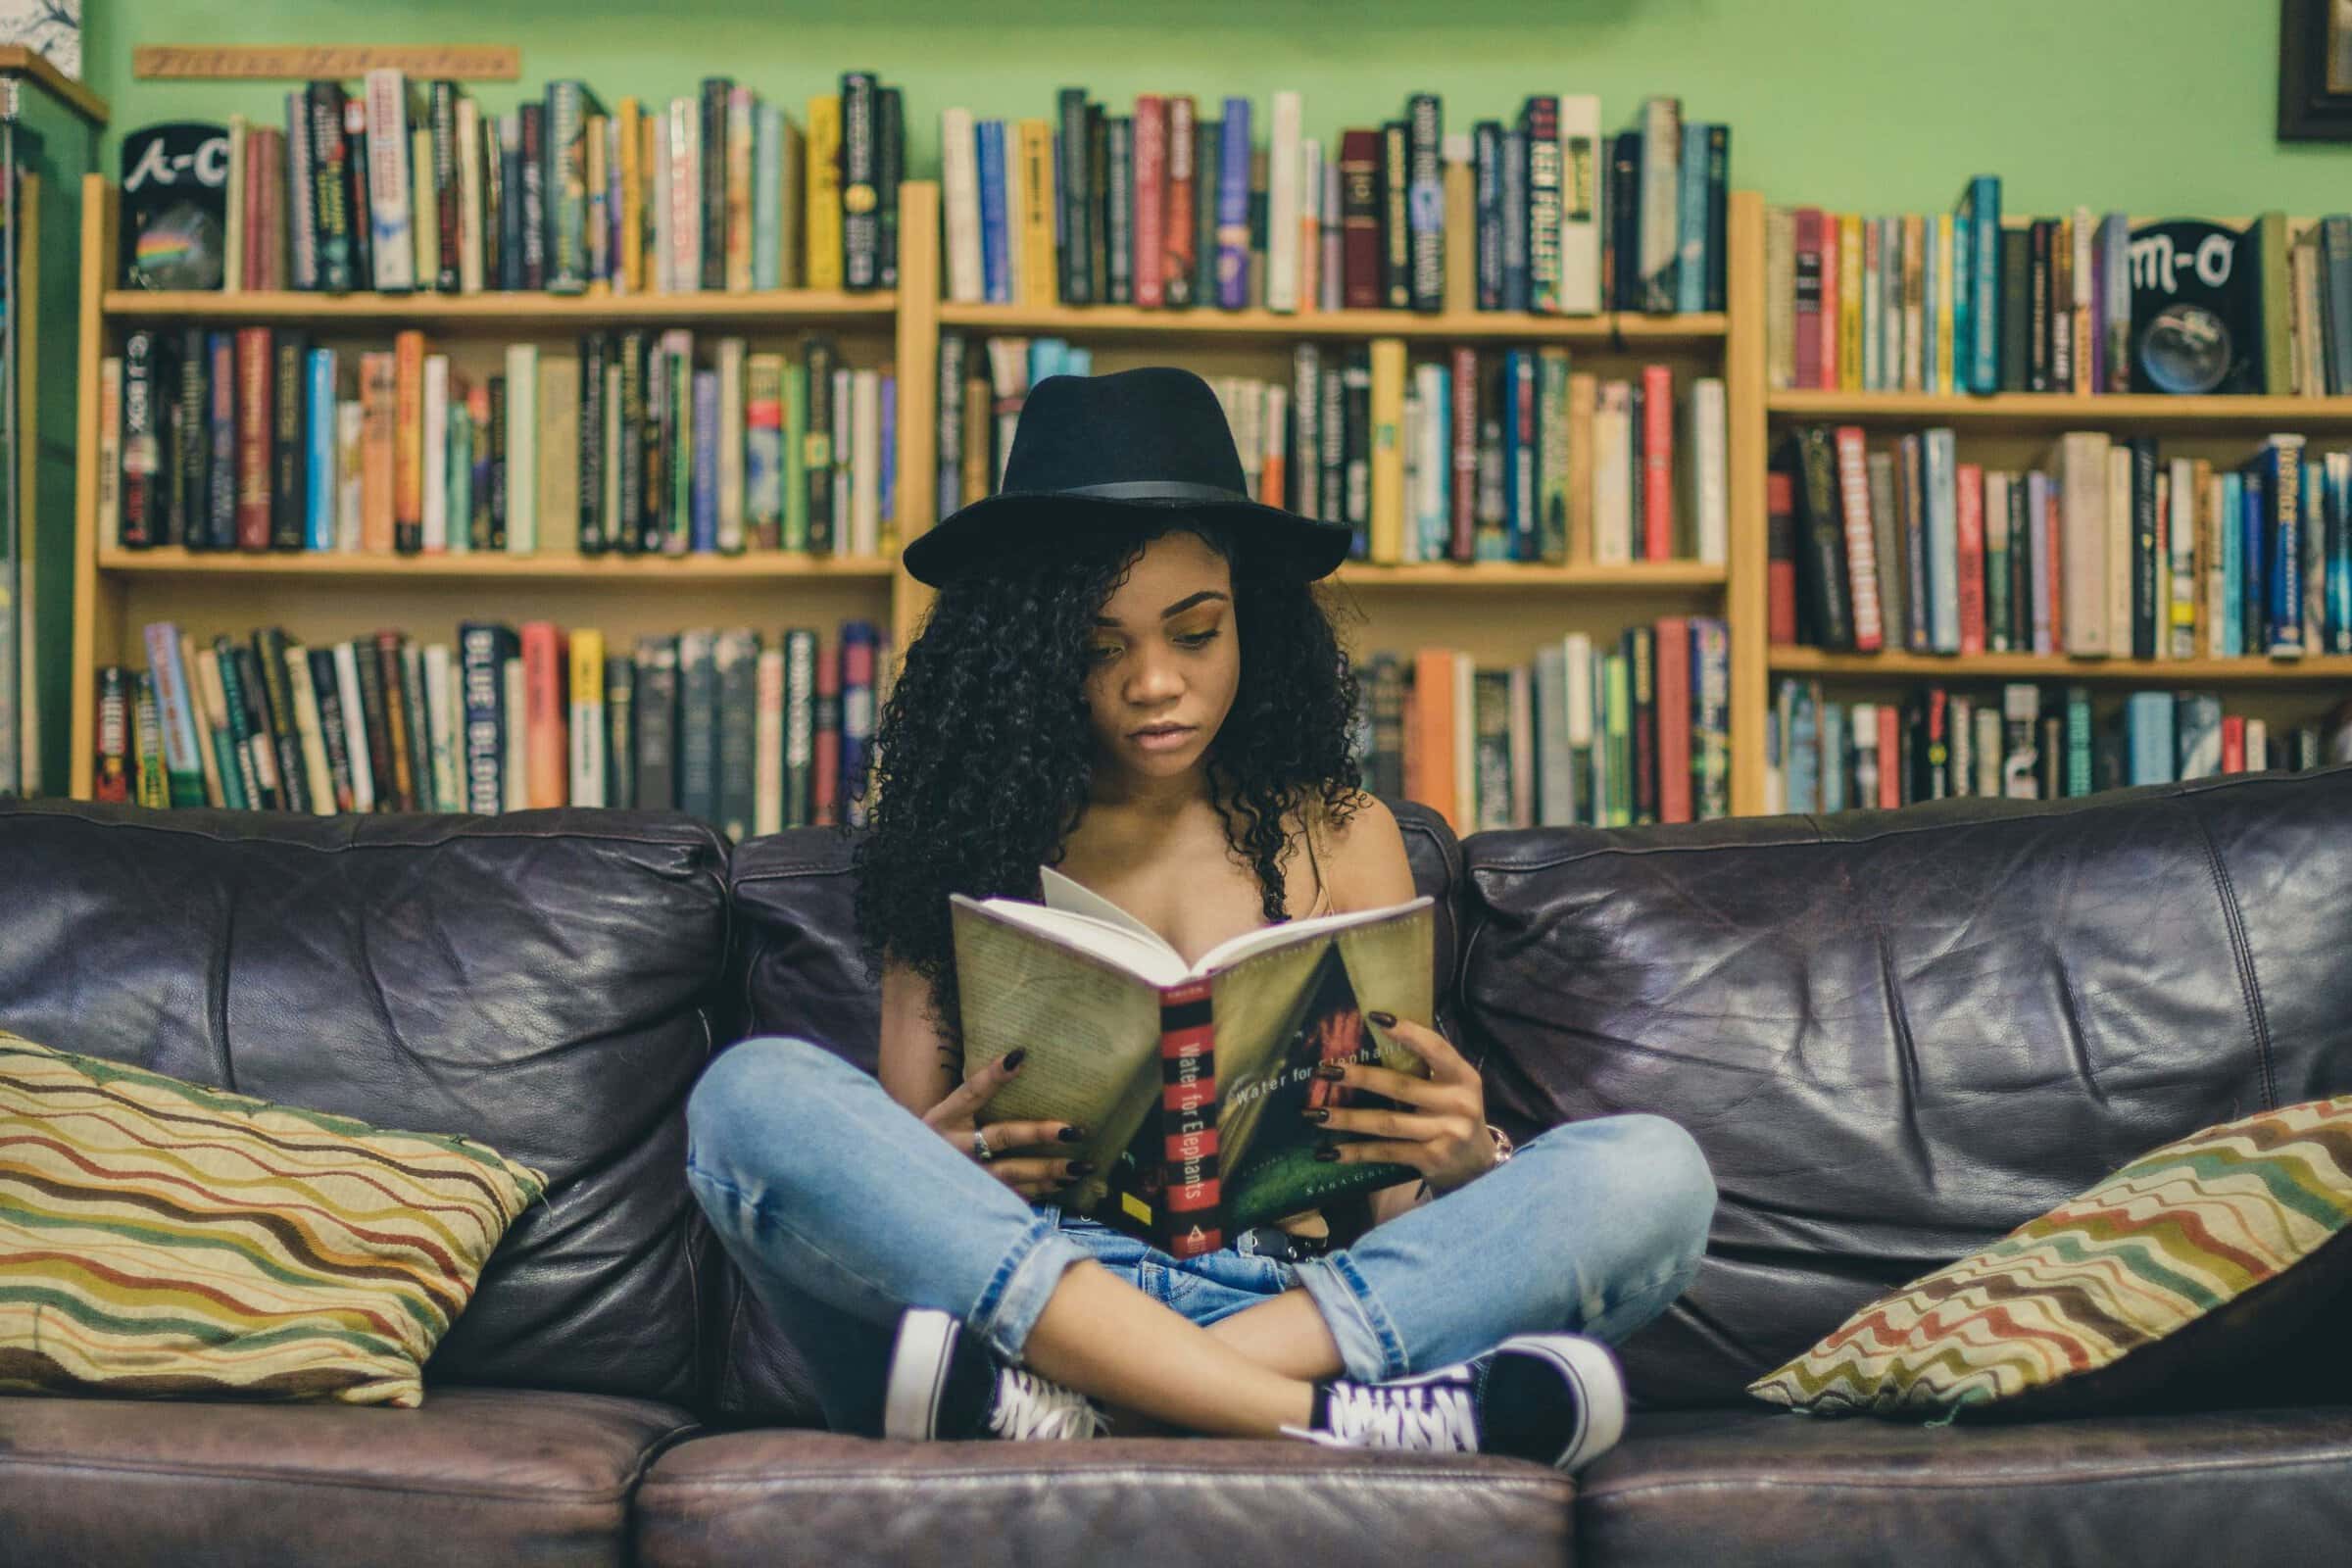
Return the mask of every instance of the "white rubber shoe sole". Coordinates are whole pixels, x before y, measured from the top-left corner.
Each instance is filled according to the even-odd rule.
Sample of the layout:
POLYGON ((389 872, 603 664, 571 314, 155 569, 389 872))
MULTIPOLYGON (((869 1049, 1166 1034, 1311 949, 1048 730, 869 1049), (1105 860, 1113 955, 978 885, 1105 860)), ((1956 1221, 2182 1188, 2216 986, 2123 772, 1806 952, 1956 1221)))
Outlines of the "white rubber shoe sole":
POLYGON ((1539 1356, 1555 1367, 1576 1396, 1580 1416, 1578 1426, 1551 1465, 1570 1474, 1615 1447, 1623 1437, 1627 1415, 1627 1397, 1622 1372, 1613 1354, 1596 1341, 1577 1335, 1548 1334, 1514 1337, 1497 1348, 1497 1351, 1539 1356))
POLYGON ((896 1338, 886 1388, 883 1436, 896 1440, 926 1441, 936 1438, 941 1404, 961 1325, 953 1314, 935 1309, 910 1308, 903 1314, 896 1338))

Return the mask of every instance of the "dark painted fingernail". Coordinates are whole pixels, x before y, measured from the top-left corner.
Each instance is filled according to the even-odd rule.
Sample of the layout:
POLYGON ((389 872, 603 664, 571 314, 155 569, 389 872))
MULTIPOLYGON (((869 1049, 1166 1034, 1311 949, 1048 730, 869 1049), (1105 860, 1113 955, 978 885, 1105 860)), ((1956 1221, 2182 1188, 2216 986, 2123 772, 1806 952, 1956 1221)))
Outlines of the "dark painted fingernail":
POLYGON ((1092 1173, 1096 1167, 1092 1161, 1080 1159, 1068 1162, 1066 1168, 1067 1175, 1073 1178, 1082 1177, 1092 1173))
POLYGON ((1066 1143, 1083 1143, 1087 1135, 1083 1128, 1072 1124, 1061 1128, 1056 1135, 1057 1140, 1066 1143))
POLYGON ((1302 1109, 1301 1114, 1307 1121, 1320 1124, 1328 1121, 1330 1113, 1327 1108, 1318 1106, 1310 1106, 1302 1109))
POLYGON ((1004 1059, 1006 1072, 1017 1071, 1024 1062, 1027 1053, 1026 1048, 1018 1048, 1007 1054, 1004 1059))
POLYGON ((1346 1065, 1339 1062, 1327 1061, 1318 1063, 1313 1070, 1313 1076, 1328 1081, 1344 1081, 1346 1074, 1346 1065))
POLYGON ((1370 1010, 1365 1014, 1371 1021, 1383 1027, 1394 1027, 1397 1020, 1395 1014, 1381 1010, 1370 1010))
POLYGON ((1340 1157, 1339 1150, 1331 1144, 1325 1143, 1317 1146, 1313 1152, 1313 1159, 1319 1162, 1337 1162, 1340 1157))

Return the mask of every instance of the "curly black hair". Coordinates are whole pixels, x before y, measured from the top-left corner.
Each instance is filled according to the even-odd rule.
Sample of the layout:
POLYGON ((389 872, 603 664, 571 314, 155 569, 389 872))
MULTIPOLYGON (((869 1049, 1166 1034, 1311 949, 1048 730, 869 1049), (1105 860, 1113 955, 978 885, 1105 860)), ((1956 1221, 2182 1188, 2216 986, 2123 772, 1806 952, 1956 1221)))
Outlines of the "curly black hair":
POLYGON ((1182 514, 1027 530, 985 568, 943 587, 909 647, 890 697, 879 712, 859 793, 873 803, 855 852, 857 926, 865 959, 877 974, 884 958, 903 961, 929 983, 935 1024, 951 1044, 961 1038, 948 896, 1040 898, 1039 865, 1057 863, 1088 800, 1096 745, 1084 693, 1094 620, 1152 538, 1182 528, 1196 533, 1231 564, 1241 665, 1236 698, 1208 752, 1211 802, 1224 819, 1229 842, 1256 871, 1265 920, 1284 920, 1284 867, 1292 849, 1284 818, 1315 800, 1334 825, 1353 815, 1361 781, 1355 723, 1359 685, 1333 620, 1350 611, 1329 590, 1271 568, 1220 522, 1182 514))

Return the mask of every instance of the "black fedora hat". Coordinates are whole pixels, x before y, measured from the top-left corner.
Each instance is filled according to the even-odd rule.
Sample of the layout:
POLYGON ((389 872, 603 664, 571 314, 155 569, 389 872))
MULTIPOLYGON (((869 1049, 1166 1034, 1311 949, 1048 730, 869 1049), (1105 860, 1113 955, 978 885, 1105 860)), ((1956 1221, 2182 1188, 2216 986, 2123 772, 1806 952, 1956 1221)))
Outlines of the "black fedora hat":
POLYGON ((961 508, 909 544, 902 555, 909 574, 936 587, 986 564, 1014 533, 1042 525, 1066 526, 1153 511, 1181 513, 1234 523, 1252 559, 1307 579, 1326 575, 1347 557, 1352 533, 1346 525, 1314 521, 1251 499, 1225 414, 1207 382, 1182 368, 1151 367, 1099 376, 1054 375, 1039 381, 1026 395, 1000 492, 961 508))

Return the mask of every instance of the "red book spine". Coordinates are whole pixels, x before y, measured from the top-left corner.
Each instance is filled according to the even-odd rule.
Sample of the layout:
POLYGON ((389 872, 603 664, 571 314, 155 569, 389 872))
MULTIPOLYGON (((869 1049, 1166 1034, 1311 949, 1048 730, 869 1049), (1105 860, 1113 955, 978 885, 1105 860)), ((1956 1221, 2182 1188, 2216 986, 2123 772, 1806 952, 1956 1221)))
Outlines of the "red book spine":
POLYGON ((2245 721, 2242 715, 2225 715, 2221 725, 2222 751, 2221 768, 2223 772, 2232 774, 2246 772, 2245 721))
POLYGON ((1382 259, 1378 182, 1379 133, 1369 130, 1345 130, 1341 142, 1343 251, 1343 307, 1350 310, 1381 308, 1382 259))
POLYGON ((1900 710, 1893 703, 1881 703, 1876 710, 1880 752, 1879 776, 1879 806, 1888 809, 1899 808, 1903 803, 1903 781, 1900 763, 1900 710))
POLYGON ((1792 480, 1788 473, 1777 470, 1766 473, 1769 553, 1767 569, 1768 640, 1773 646, 1794 646, 1798 639, 1796 601, 1796 565, 1793 555, 1795 526, 1792 480))
POLYGON ((1167 306, 1184 307, 1194 303, 1192 286, 1197 259, 1195 224, 1197 129, 1194 98, 1186 94, 1165 98, 1166 137, 1162 285, 1167 306))
POLYGON ((1683 823, 1692 821, 1690 627, 1687 618, 1670 616, 1656 621, 1655 706, 1657 714, 1659 813, 1663 823, 1683 823))
POLYGON ((1818 384, 1823 390, 1839 388, 1839 270, 1840 222, 1837 214, 1822 214, 1819 222, 1819 253, 1820 257, 1818 384))
POLYGON ((1132 129, 1133 187, 1132 241, 1133 268, 1132 286, 1134 304, 1144 308, 1158 308, 1166 305, 1164 265, 1168 131, 1164 101, 1159 95, 1144 94, 1136 98, 1132 129))
POLYGON ((273 430, 271 388, 273 362, 270 328, 242 326, 235 333, 236 391, 236 527, 238 548, 247 551, 268 551, 270 547, 272 485, 271 442, 273 430))
POLYGON ((1956 546, 1961 654, 1966 655, 1983 654, 1986 647, 1984 577, 1984 528, 1982 466, 1964 463, 1956 468, 1957 514, 1956 546))
POLYGON ((816 725, 813 734, 811 808, 813 825, 833 825, 838 822, 839 785, 841 766, 841 734, 839 725, 841 681, 841 651, 838 645, 820 646, 816 660, 815 691, 817 712, 828 715, 829 721, 816 725))
POLYGON ((1869 504, 1868 478, 1864 433, 1858 426, 1840 426, 1835 434, 1855 647, 1858 652, 1878 652, 1884 643, 1884 618, 1879 590, 1879 567, 1869 504))
POLYGON ((1450 524, 1449 556, 1456 561, 1474 561, 1479 461, 1479 368, 1476 349, 1459 345, 1451 351, 1450 369, 1451 443, 1450 524))
POLYGON ((1216 1127, 1216 1093, 1210 984, 1197 981, 1162 990, 1160 1001, 1160 1056, 1163 1076, 1162 1124, 1167 1159, 1161 1221, 1161 1247, 1173 1256, 1188 1257, 1219 1250, 1223 1231, 1216 1127))
POLYGON ((2044 551, 2049 613, 2050 647, 2061 650, 2066 646, 2063 611, 2064 597, 2060 560, 2065 551, 2059 546, 2064 537, 2062 505, 2057 486, 2051 485, 2045 501, 2045 538, 2052 546, 2044 551))
POLYGON ((1820 326, 1822 268, 1821 244, 1822 215, 1818 209, 1799 208, 1794 215, 1793 383, 1796 389, 1818 389, 1821 385, 1821 355, 1820 326))
POLYGON ((1673 428, 1674 422, 1673 374, 1670 367, 1655 365, 1643 368, 1643 430, 1642 435, 1644 558, 1651 561, 1668 561, 1674 558, 1675 515, 1673 428))
POLYGON ((567 708, 564 691, 566 656, 563 633, 550 621, 530 621, 519 627, 525 697, 528 803, 533 808, 562 807, 568 804, 567 708))

